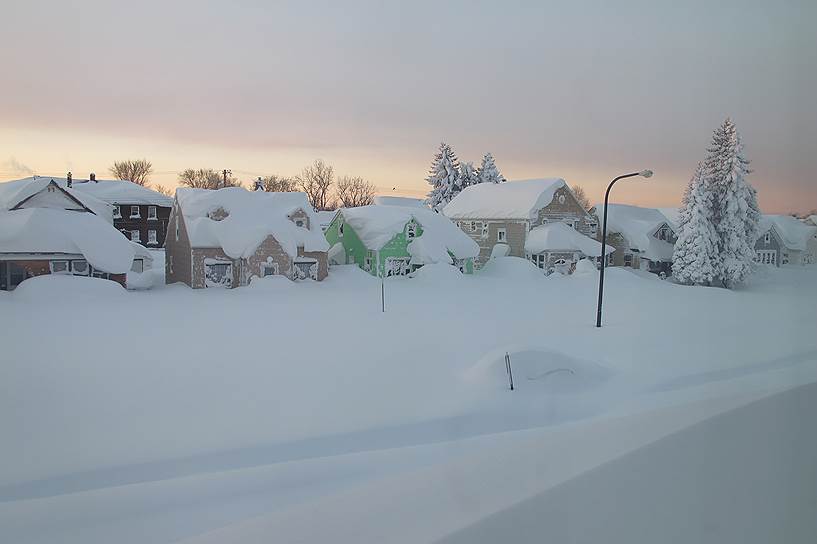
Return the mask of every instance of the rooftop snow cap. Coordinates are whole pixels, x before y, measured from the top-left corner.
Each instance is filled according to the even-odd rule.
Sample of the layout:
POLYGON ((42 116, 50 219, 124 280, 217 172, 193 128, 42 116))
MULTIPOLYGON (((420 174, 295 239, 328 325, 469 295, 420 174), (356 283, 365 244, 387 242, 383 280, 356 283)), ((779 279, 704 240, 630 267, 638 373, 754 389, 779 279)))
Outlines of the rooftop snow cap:
MULTIPOLYGON (((122 205, 154 205, 164 207, 172 207, 173 199, 158 192, 126 180, 102 180, 95 177, 91 180, 72 180, 71 187, 76 193, 71 194, 84 194, 109 204, 122 205)), ((5 183, 0 183, 0 187, 9 184, 28 184, 45 180, 52 180, 64 189, 68 187, 68 179, 56 177, 44 178, 40 176, 35 176, 5 183)))
POLYGON ((538 210, 550 204, 557 189, 568 186, 563 179, 557 178, 512 181, 501 183, 483 183, 467 187, 462 191, 444 207, 443 214, 452 219, 501 219, 534 220, 538 210))
MULTIPOLYGON (((113 207, 108 203, 93 196, 89 192, 67 187, 67 179, 59 178, 39 177, 35 176, 18 180, 0 183, 0 209, 10 210, 25 200, 47 189, 52 183, 56 185, 78 204, 70 209, 88 209, 109 223, 113 223, 113 207)), ((50 207, 43 205, 39 207, 50 207)))
MULTIPOLYGON (((530 231, 525 242, 525 250, 530 253, 537 254, 550 251, 578 251, 588 256, 601 257, 601 243, 582 234, 566 224, 561 222, 554 222, 536 227, 530 231)), ((612 246, 607 245, 606 254, 610 254, 616 249, 612 246)))
POLYGON ((760 223, 760 228, 761 236, 765 234, 769 229, 773 227, 780 237, 788 249, 803 251, 807 249, 809 239, 817 233, 817 227, 808 225, 793 217, 785 215, 762 215, 760 223))
POLYGON ((248 258, 268 236, 272 235, 290 257, 296 257, 298 247, 303 247, 304 251, 327 251, 329 246, 321 231, 316 215, 309 203, 306 194, 301 192, 280 193, 260 191, 248 191, 242 188, 232 187, 215 190, 180 188, 175 192, 193 248, 221 248, 230 258, 248 258), (308 225, 298 226, 290 217, 300 209, 308 218, 308 225))
POLYGON ((479 254, 479 247, 472 239, 445 217, 428 208, 385 205, 370 205, 359 207, 341 209, 339 213, 345 222, 351 226, 366 248, 375 251, 380 250, 399 233, 403 232, 409 222, 413 219, 422 229, 422 234, 409 243, 407 248, 414 264, 453 263, 451 255, 458 259, 473 258, 479 254))

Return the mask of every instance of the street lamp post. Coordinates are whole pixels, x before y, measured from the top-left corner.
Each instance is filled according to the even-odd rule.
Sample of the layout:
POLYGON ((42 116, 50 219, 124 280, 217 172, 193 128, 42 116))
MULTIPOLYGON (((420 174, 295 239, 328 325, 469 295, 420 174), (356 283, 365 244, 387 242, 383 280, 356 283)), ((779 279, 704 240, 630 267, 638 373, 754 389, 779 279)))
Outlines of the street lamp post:
POLYGON ((606 243, 607 227, 608 205, 610 191, 615 183, 620 180, 631 177, 640 176, 646 178, 650 178, 654 173, 650 170, 643 170, 643 171, 622 175, 617 177, 611 181, 606 190, 604 202, 602 236, 601 267, 600 266, 599 288, 597 310, 596 327, 599 328, 602 326, 602 310, 603 294, 604 278, 606 262, 606 243))

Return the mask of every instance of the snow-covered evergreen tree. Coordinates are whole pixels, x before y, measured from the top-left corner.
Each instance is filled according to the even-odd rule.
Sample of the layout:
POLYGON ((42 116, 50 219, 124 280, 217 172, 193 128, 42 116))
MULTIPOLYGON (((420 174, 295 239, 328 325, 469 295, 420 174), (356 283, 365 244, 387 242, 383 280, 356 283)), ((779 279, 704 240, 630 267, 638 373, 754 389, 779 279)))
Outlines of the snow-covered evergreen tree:
POLYGON ((443 142, 440 146, 439 150, 434 159, 428 176, 425 180, 432 186, 432 190, 428 194, 428 202, 431 207, 437 211, 441 210, 444 206, 460 192, 462 188, 459 166, 457 158, 450 146, 443 142))
POLYGON ((680 283, 688 284, 709 285, 719 277, 721 266, 719 251, 719 236, 713 221, 713 207, 712 202, 713 194, 706 182, 703 165, 699 164, 686 190, 681 210, 678 231, 678 238, 675 244, 672 269, 673 277, 680 283))
POLYGON ((464 189, 471 185, 479 183, 478 178, 478 173, 472 162, 461 162, 460 165, 460 176, 461 188, 464 189))
POLYGON ((495 161, 491 153, 489 152, 484 155, 481 165, 478 171, 478 176, 477 183, 484 183, 488 182, 495 183, 500 183, 506 181, 496 166, 495 161))
POLYGON ((746 280, 753 270, 755 253, 754 246, 759 234, 760 211, 758 207, 755 189, 747 182, 746 177, 750 172, 748 167, 749 161, 743 156, 743 146, 735 125, 727 118, 722 125, 715 130, 707 158, 704 163, 706 184, 712 193, 713 219, 719 238, 720 267, 719 276, 725 287, 731 287, 746 280))

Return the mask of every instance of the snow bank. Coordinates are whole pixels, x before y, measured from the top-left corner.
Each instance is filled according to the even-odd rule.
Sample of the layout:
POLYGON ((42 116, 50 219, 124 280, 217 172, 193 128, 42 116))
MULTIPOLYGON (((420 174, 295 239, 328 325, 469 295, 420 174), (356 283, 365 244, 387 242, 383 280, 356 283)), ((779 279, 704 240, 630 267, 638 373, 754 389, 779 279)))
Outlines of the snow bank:
POLYGON ((595 263, 589 259, 580 259, 576 264, 574 272, 574 276, 576 275, 580 276, 585 275, 594 275, 598 273, 598 269, 595 263))
POLYGON ((508 219, 533 220, 537 211, 551 203, 556 190, 567 185, 562 178, 552 178, 550 179, 540 179, 513 181, 502 183, 484 183, 470 186, 463 190, 443 208, 443 213, 448 217, 456 220, 463 219, 508 219))
POLYGON ((525 258, 512 257, 501 257, 490 259, 478 272, 479 276, 507 280, 532 280, 536 281, 544 279, 545 277, 541 270, 525 258))
POLYGON ((355 208, 345 208, 340 211, 344 221, 352 227, 367 249, 378 251, 398 234, 404 231, 408 222, 413 219, 422 227, 423 233, 408 244, 408 250, 415 264, 426 264, 442 262, 451 263, 450 251, 458 259, 473 258, 479 254, 479 247, 475 242, 444 216, 430 210, 414 207, 369 205, 355 208))
POLYGON ((0 213, 0 253, 62 253, 72 255, 81 255, 96 269, 110 273, 125 273, 130 271, 135 253, 131 243, 121 233, 95 214, 47 208, 28 208, 0 213))
POLYGON ((249 286, 253 291, 290 291, 297 284, 283 275, 275 274, 264 277, 253 276, 250 281, 249 286))
POLYGON ((220 247, 232 259, 248 258, 268 236, 272 235, 279 243, 285 252, 292 257, 297 256, 297 247, 303 247, 305 251, 327 251, 329 247, 322 233, 317 216, 311 207, 305 194, 300 192, 278 193, 259 191, 247 191, 241 188, 233 187, 216 190, 182 188, 177 190, 176 196, 182 211, 192 247, 197 248, 207 248, 220 247), (309 228, 297 226, 288 216, 301 209, 309 219, 309 228), (220 218, 226 212, 226 217, 220 218))
POLYGON ((103 300, 112 297, 119 298, 127 295, 126 291, 118 282, 98 278, 58 274, 46 274, 24 280, 14 291, 8 294, 11 298, 29 303, 40 303, 51 306, 60 305, 66 301, 79 302, 91 298, 103 300))
MULTIPOLYGON (((597 257, 601 256, 601 243, 586 236, 564 223, 560 222, 553 222, 533 228, 528 234, 525 243, 526 252, 537 254, 549 251, 577 251, 589 256, 597 257)), ((608 244, 605 253, 610 254, 616 249, 608 244)))
POLYGON ((427 264, 411 274, 410 277, 422 282, 426 282, 433 285, 443 285, 449 282, 455 282, 462 281, 463 275, 457 268, 448 264, 440 263, 435 264, 427 264))

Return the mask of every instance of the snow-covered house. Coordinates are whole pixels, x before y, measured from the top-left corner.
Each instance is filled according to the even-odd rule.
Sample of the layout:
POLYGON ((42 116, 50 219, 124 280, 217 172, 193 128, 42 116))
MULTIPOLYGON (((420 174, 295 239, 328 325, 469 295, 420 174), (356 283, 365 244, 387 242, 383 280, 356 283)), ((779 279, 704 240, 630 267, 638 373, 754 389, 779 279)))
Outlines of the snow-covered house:
POLYGON ((26 278, 46 274, 70 274, 110 279, 125 285, 126 273, 131 269, 135 251, 130 243, 112 225, 112 207, 108 204, 79 191, 64 187, 49 178, 40 177, 0 183, 0 290, 12 290, 26 278))
POLYGON ((811 226, 793 217, 785 215, 762 215, 760 223, 760 236, 755 244, 756 262, 763 264, 778 266, 790 264, 809 264, 817 262, 817 226, 811 226))
MULTIPOLYGON (((573 228, 562 222, 554 222, 535 227, 528 233, 525 245, 526 257, 548 274, 557 271, 563 273, 571 273, 577 262, 586 257, 590 257, 597 261, 602 256, 601 243, 582 234, 573 228)), ((608 245, 606 251, 608 255, 615 251, 614 247, 608 245)))
MULTIPOLYGON (((607 243, 617 250, 608 258, 609 265, 636 268, 657 274, 664 273, 670 276, 675 242, 677 237, 675 220, 671 214, 659 209, 620 204, 608 204, 607 243)), ((591 210, 598 218, 600 223, 603 218, 603 203, 595 206, 591 210)), ((596 236, 601 240, 601 228, 596 236)))
MULTIPOLYGON (((71 179, 70 189, 110 204, 114 227, 131 240, 148 247, 159 248, 164 244, 170 210, 173 204, 173 199, 149 188, 125 180, 102 180, 91 174, 88 179, 71 179)), ((26 183, 39 179, 52 180, 62 188, 68 188, 69 182, 67 178, 56 178, 35 176, 17 181, 26 183)))
POLYGON ((317 217, 318 223, 320 227, 322 232, 325 232, 328 228, 332 220, 336 214, 336 210, 319 210, 315 212, 317 217))
POLYGON ((504 244, 508 246, 506 253, 512 256, 523 257, 527 256, 526 243, 532 228, 553 223, 563 223, 585 236, 596 238, 597 222, 578 202, 566 182, 559 178, 514 181, 499 183, 484 183, 471 186, 463 190, 444 207, 443 213, 476 242, 480 247, 479 263, 485 263, 492 254, 495 245, 504 244))
POLYGON ((317 217, 303 192, 278 193, 259 191, 250 192, 240 188, 227 188, 212 190, 182 188, 177 190, 170 218, 170 229, 166 241, 166 283, 182 282, 194 288, 215 287, 234 287, 247 285, 253 276, 283 275, 291 279, 324 279, 327 274, 327 243, 321 231, 317 217))
POLYGON ((437 263, 451 264, 465 273, 473 273, 474 259, 479 253, 478 245, 445 217, 427 208, 386 205, 371 205, 339 210, 326 233, 330 246, 330 260, 335 264, 355 264, 373 275, 380 276, 404 275, 426 264, 437 263))

